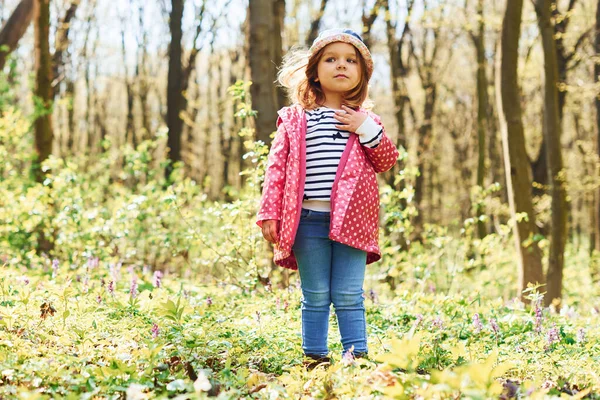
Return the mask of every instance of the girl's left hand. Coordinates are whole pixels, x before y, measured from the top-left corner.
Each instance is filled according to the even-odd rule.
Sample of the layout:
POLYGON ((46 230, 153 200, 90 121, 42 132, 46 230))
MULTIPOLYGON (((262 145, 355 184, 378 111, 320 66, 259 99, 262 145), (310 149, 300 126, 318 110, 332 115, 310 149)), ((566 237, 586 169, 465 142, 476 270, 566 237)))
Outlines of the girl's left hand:
POLYGON ((367 114, 363 112, 354 110, 342 104, 342 110, 335 111, 334 117, 342 123, 336 126, 336 128, 349 131, 354 133, 358 129, 367 118, 367 114))

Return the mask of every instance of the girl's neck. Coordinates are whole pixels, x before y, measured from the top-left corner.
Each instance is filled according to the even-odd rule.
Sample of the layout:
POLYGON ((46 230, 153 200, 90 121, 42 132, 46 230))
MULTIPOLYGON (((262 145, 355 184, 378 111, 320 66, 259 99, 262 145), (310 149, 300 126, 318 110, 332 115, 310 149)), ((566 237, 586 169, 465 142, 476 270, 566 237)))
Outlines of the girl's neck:
POLYGON ((329 96, 329 98, 326 98, 320 106, 328 107, 330 108, 337 109, 341 109, 343 102, 343 100, 341 96, 329 96))

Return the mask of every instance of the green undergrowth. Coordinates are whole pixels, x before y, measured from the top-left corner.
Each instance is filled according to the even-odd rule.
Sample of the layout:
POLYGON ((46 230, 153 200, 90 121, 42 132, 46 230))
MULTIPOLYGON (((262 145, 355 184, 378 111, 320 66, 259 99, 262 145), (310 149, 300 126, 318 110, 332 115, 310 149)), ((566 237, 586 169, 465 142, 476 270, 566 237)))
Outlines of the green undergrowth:
MULTIPOLYGON (((598 344, 600 319, 593 300, 567 301, 560 311, 539 307, 537 291, 531 290, 532 308, 516 300, 506 301, 472 289, 449 294, 432 290, 415 290, 416 281, 401 283, 393 292, 369 276, 365 293, 369 335, 369 359, 344 359, 333 314, 330 329, 331 367, 307 371, 303 369, 300 330, 300 291, 294 274, 288 289, 267 286, 245 291, 231 285, 206 285, 136 267, 127 268, 89 258, 70 263, 52 260, 36 271, 4 264, 0 272, 0 393, 1 397, 36 398, 208 398, 332 398, 543 398, 572 395, 599 399, 600 348, 598 344)), ((582 273, 569 274, 568 280, 581 278, 582 273)))

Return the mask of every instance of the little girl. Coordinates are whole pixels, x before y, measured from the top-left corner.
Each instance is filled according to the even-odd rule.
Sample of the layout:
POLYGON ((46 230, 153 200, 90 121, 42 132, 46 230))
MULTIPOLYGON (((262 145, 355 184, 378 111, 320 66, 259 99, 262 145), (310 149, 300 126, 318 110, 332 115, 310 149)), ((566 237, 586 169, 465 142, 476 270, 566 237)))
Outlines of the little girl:
POLYGON ((278 77, 281 84, 286 87, 294 104, 279 111, 276 134, 270 150, 257 222, 266 240, 275 244, 274 261, 277 265, 299 271, 303 296, 302 305, 302 348, 312 364, 329 361, 327 340, 330 304, 334 305, 344 351, 356 357, 364 357, 368 353, 363 288, 366 265, 382 258, 378 243, 379 195, 376 174, 391 169, 397 161, 398 151, 386 134, 378 116, 360 107, 368 103, 368 83, 373 71, 373 59, 361 37, 353 31, 336 29, 321 32, 308 52, 295 50, 286 56, 278 77))

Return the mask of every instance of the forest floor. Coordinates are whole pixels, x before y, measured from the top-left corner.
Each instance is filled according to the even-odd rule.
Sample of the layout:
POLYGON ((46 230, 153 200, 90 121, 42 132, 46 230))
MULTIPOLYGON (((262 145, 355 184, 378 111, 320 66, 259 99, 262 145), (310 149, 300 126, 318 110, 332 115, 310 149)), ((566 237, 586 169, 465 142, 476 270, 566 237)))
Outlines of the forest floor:
POLYGON ((0 270, 0 398, 209 398, 230 399, 249 398, 272 399, 285 398, 360 399, 385 398, 549 398, 553 397, 600 398, 600 319, 595 297, 583 298, 570 297, 559 311, 535 305, 527 306, 517 300, 488 297, 485 288, 459 288, 450 292, 440 292, 427 283, 401 282, 393 291, 370 275, 365 288, 370 357, 356 360, 343 356, 333 311, 330 326, 331 363, 307 371, 302 364, 300 309, 301 294, 294 274, 289 288, 258 286, 254 291, 223 284, 201 286, 174 276, 164 276, 136 267, 127 268, 92 260, 80 266, 54 262, 36 271, 5 264, 0 270))

